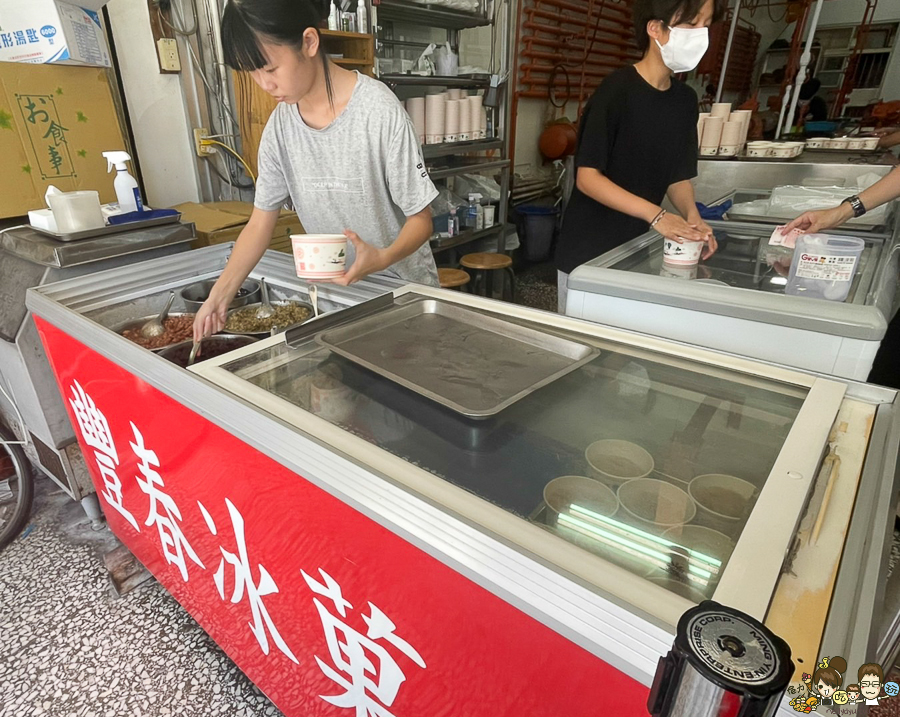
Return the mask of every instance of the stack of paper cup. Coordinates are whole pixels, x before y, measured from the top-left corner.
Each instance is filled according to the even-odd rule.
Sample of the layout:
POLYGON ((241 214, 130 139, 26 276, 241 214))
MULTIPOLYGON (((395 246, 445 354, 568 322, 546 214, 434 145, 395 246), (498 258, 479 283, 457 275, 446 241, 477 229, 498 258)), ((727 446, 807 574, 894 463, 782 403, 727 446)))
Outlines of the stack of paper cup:
POLYGON ((459 139, 460 123, 460 109, 461 101, 456 99, 449 99, 444 103, 445 111, 444 142, 457 142, 459 139))
POLYGON ((444 142, 445 126, 445 109, 446 97, 440 93, 435 95, 428 95, 426 98, 426 113, 425 117, 426 139, 426 144, 435 144, 444 142))
POLYGON ((706 119, 710 117, 710 113, 704 112, 699 114, 697 125, 698 147, 702 138, 703 128, 704 123, 706 119))
POLYGON ((722 118, 712 116, 705 119, 703 126, 703 132, 700 144, 700 154, 703 156, 714 156, 718 153, 718 148, 722 133, 724 123, 722 118))
POLYGON ((711 117, 718 117, 723 119, 723 121, 727 121, 730 115, 732 106, 731 103, 714 103, 710 113, 711 117))
POLYGON ((742 147, 746 143, 750 126, 750 121, 752 114, 752 110, 736 110, 730 114, 730 120, 740 119, 742 126, 742 135, 740 143, 742 147))
POLYGON ((407 111, 411 118, 420 142, 424 144, 426 132, 425 120, 426 110, 424 97, 416 97, 407 99, 407 111))
POLYGON ((719 156, 737 156, 742 142, 743 132, 743 123, 739 118, 735 120, 724 122, 722 128, 718 152, 719 156))
POLYGON ((480 95, 472 95, 465 99, 469 106, 470 120, 470 139, 474 140, 479 139, 484 139, 484 135, 481 132, 481 114, 483 97, 480 95))
POLYGON ((471 108, 468 98, 463 98, 458 101, 460 109, 459 112, 460 116, 459 123, 459 141, 463 142, 472 140, 471 134, 473 127, 471 108))
POLYGON ((462 99, 464 95, 464 90, 460 89, 449 89, 448 92, 450 99, 456 99, 454 100, 462 99))
POLYGON ((481 106, 480 115, 480 125, 479 138, 483 139, 487 138, 487 109, 481 106))

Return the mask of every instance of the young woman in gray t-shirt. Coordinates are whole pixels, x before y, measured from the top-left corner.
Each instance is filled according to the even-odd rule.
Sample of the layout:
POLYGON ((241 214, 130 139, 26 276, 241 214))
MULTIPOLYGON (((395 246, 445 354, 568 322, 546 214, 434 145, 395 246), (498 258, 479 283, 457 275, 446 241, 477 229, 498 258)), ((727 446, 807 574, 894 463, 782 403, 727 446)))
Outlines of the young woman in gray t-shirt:
POLYGON ((260 142, 254 210, 208 300, 196 315, 194 326, 195 340, 224 328, 228 304, 269 245, 281 207, 290 198, 307 233, 344 233, 348 238, 348 272, 333 282, 346 285, 374 273, 384 273, 410 281, 438 286, 437 272, 428 242, 433 230, 429 206, 438 193, 427 174, 413 124, 392 92, 375 79, 337 67, 326 56, 317 27, 323 12, 310 0, 231 0, 225 7, 222 22, 222 40, 227 65, 250 74, 256 83, 279 101, 267 123, 260 142))

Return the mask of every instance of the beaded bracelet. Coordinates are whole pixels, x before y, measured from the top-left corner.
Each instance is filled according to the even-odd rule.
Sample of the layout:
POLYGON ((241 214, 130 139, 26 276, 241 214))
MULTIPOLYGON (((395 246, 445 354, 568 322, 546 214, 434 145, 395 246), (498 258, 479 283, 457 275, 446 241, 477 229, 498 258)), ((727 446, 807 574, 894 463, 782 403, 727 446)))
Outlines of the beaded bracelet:
POLYGON ((649 227, 652 228, 667 214, 667 210, 661 209, 654 219, 650 222, 649 227))

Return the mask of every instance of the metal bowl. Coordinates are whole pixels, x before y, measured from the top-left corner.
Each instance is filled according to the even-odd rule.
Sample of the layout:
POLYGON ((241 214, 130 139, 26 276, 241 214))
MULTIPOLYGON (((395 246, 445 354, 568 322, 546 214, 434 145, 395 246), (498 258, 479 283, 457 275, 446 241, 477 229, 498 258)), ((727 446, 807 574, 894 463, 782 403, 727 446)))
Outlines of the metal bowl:
MULTIPOLYGON (((199 354, 195 360, 195 364, 213 358, 217 357, 236 349, 255 343, 258 339, 248 336, 225 334, 216 334, 203 340, 199 354)), ((158 353, 161 357, 183 368, 187 366, 193 343, 192 339, 168 346, 158 353)))
MULTIPOLYGON (((287 325, 282 326, 278 324, 276 333, 280 333, 292 327, 306 322, 314 317, 314 311, 312 306, 305 302, 294 300, 274 300, 269 303, 274 307, 292 305, 309 310, 309 316, 302 321, 287 325)), ((265 337, 271 335, 271 331, 251 332, 246 332, 234 331, 226 329, 230 335, 238 335, 260 337, 265 337)), ((236 309, 232 309, 228 311, 226 322, 226 328, 228 319, 239 310, 242 311, 260 307, 262 303, 255 303, 236 309)))
MULTIPOLYGON (((216 281, 212 279, 192 284, 181 289, 179 293, 187 309, 192 312, 198 311, 209 295, 216 281)), ((260 289, 259 282, 253 279, 247 279, 241 286, 238 293, 229 305, 229 309, 238 308, 254 302, 258 302, 260 298, 260 289)))
MULTIPOLYGON (((158 317, 159 313, 157 313, 137 319, 131 319, 111 327, 111 330, 121 335, 127 330, 132 329, 140 328, 149 321, 158 317)), ((167 318, 175 318, 185 316, 193 316, 194 312, 169 312, 167 318)), ((160 352, 169 346, 149 349, 154 352, 160 352)))

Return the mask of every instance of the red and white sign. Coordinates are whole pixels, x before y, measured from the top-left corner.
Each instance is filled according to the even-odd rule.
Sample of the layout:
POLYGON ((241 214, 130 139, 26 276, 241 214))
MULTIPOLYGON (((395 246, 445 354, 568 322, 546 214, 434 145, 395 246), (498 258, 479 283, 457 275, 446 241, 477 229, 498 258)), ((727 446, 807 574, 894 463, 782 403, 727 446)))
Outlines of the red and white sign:
POLYGON ((607 714, 628 717, 645 715, 648 689, 371 520, 40 319, 35 319, 112 530, 272 701, 289 717, 583 717, 607 714))

